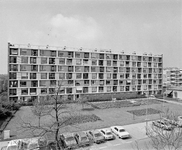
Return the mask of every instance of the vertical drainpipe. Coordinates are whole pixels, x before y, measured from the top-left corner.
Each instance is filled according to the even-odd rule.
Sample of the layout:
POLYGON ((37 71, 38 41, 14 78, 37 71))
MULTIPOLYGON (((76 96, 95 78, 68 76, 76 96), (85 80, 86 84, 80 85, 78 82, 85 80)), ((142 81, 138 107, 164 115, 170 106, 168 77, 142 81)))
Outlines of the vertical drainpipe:
POLYGON ((9 95, 9 77, 10 79, 9 74, 9 62, 10 48, 10 43, 8 41, 8 51, 7 55, 8 59, 6 60, 8 60, 7 65, 7 72, 8 76, 7 89, 8 102, 10 102, 9 95))

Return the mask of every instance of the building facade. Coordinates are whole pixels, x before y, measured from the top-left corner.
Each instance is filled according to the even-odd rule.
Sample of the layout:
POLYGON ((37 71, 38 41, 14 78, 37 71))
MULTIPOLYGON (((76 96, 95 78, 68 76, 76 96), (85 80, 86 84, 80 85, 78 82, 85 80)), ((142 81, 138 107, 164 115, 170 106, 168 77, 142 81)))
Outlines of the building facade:
POLYGON ((176 68, 177 67, 174 67, 170 68, 164 68, 163 71, 163 82, 165 87, 172 87, 170 86, 175 87, 182 86, 182 69, 176 68))
POLYGON ((65 96, 70 100, 75 100, 81 96, 79 95, 90 94, 117 93, 136 92, 139 94, 147 93, 148 94, 157 94, 162 92, 163 76, 163 56, 159 55, 145 54, 139 55, 135 53, 131 54, 126 54, 123 52, 118 53, 107 50, 102 50, 92 49, 94 50, 79 48, 56 47, 44 46, 22 45, 15 45, 8 43, 8 62, 9 86, 9 101, 16 101, 20 100, 25 101, 30 99, 33 100, 38 98, 42 98, 49 94, 54 94, 58 87, 60 87, 59 93, 60 97, 65 96))

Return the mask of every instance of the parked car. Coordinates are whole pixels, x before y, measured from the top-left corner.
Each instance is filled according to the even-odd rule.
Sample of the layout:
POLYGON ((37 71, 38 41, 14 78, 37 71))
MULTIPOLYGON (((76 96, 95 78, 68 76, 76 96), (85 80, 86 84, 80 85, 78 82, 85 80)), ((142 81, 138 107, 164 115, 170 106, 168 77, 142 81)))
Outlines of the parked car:
POLYGON ((78 146, 82 147, 83 146, 89 146, 91 143, 86 133, 82 131, 83 132, 74 133, 75 138, 78 145, 78 146))
POLYGON ((64 148, 71 149, 77 148, 78 146, 74 136, 73 133, 64 133, 66 134, 61 134, 60 136, 60 140, 64 148))
POLYGON ((120 138, 130 138, 131 137, 129 133, 121 126, 114 126, 110 127, 112 132, 120 138))
POLYGON ((102 135, 103 135, 106 140, 111 140, 115 139, 115 137, 111 131, 111 129, 109 128, 104 128, 106 129, 101 129, 100 131, 102 135))
POLYGON ((179 125, 177 121, 165 118, 162 118, 162 120, 166 123, 170 124, 177 127, 179 125))
POLYGON ((158 121, 153 121, 152 124, 157 127, 161 128, 165 130, 171 130, 175 128, 171 125, 162 120, 156 120, 158 121))
POLYGON ((100 132, 99 130, 91 130, 93 131, 88 131, 86 132, 89 139, 93 141, 95 143, 99 144, 105 142, 105 138, 104 137, 100 132))

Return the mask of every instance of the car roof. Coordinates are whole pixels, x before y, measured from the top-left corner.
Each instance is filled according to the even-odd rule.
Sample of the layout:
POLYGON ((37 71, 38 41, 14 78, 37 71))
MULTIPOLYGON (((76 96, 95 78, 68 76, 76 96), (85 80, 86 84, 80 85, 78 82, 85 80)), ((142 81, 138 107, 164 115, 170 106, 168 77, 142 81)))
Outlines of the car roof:
POLYGON ((73 133, 65 133, 63 134, 62 134, 65 138, 69 137, 73 137, 74 136, 73 133))
POLYGON ((110 128, 103 128, 105 129, 99 129, 102 130, 105 132, 111 132, 110 128))
POLYGON ((114 129, 115 127, 119 129, 125 129, 121 126, 113 126, 114 129))
POLYGON ((77 134, 81 137, 85 137, 86 135, 86 133, 82 131, 75 133, 77 134))

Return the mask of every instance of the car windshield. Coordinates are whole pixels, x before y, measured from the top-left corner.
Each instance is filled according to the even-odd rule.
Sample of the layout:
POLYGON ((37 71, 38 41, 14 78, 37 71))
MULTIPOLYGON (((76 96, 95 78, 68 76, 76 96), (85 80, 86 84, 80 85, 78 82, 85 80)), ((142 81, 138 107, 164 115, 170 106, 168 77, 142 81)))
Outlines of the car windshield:
POLYGON ((18 150, 18 146, 14 145, 12 146, 8 146, 7 150, 18 150))
POLYGON ((81 137, 81 141, 86 141, 87 139, 87 137, 81 137))
POLYGON ((95 133, 94 136, 97 137, 101 136, 101 134, 99 133, 95 133))
POLYGON ((68 137, 67 136, 66 141, 73 141, 74 139, 74 137, 68 137))
POLYGON ((106 132, 106 135, 112 135, 112 133, 110 132, 106 132))
POLYGON ((125 132, 125 130, 123 129, 119 129, 119 132, 125 132))

